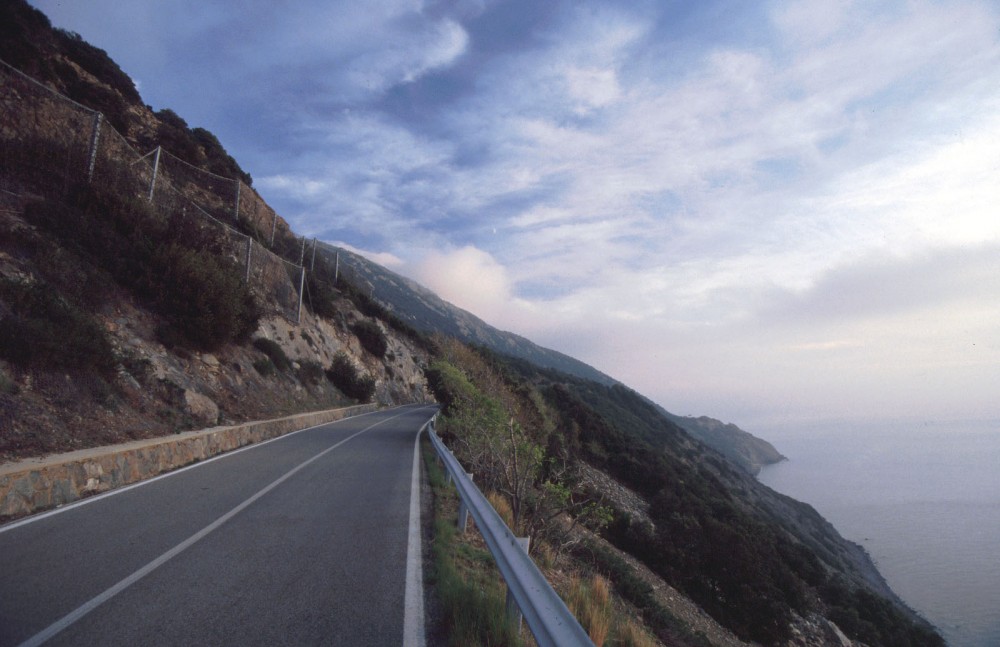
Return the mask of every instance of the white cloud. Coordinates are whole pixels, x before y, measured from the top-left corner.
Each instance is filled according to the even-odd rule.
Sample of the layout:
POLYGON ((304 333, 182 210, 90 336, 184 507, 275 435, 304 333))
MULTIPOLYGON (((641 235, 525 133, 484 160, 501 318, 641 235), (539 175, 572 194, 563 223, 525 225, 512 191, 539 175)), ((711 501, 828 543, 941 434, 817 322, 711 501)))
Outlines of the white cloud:
POLYGON ((433 70, 451 65, 466 51, 469 39, 464 29, 457 23, 451 20, 446 20, 431 25, 428 42, 425 47, 420 48, 422 55, 414 62, 408 65, 403 76, 404 82, 412 82, 428 72, 433 70))
POLYGON ((429 288, 447 301, 501 327, 510 323, 516 323, 517 315, 512 310, 524 306, 512 297, 511 284, 507 271, 489 254, 472 245, 444 252, 431 251, 412 267, 411 274, 416 280, 429 288))
POLYGON ((361 249, 342 241, 323 241, 342 248, 361 256, 384 267, 397 271, 403 267, 405 263, 404 260, 391 253, 385 252, 374 252, 369 250, 361 249))
POLYGON ((326 194, 330 188, 329 183, 313 179, 284 175, 276 175, 257 179, 257 186, 265 190, 286 195, 301 201, 311 200, 326 194))
MULTIPOLYGON (((203 12, 157 52, 177 52, 177 43, 223 42, 224 67, 192 69, 195 84, 292 124, 272 146, 293 149, 256 176, 266 198, 290 205, 295 230, 357 240, 367 255, 411 275, 447 299, 494 323, 578 356, 679 411, 737 419, 775 413, 805 417, 812 412, 903 410, 917 402, 926 409, 992 411, 986 387, 997 371, 998 270, 990 259, 1000 240, 1000 41, 1000 20, 995 3, 967 0, 773 2, 726 29, 687 33, 694 20, 676 28, 667 3, 614 4, 595 9, 586 1, 541 23, 514 47, 479 48, 459 16, 477 15, 411 1, 317 4, 305 12, 261 1, 232 25, 203 12)), ((139 11, 144 35, 156 21, 139 11)))
POLYGON ((621 92, 615 71, 611 69, 589 68, 574 68, 566 71, 566 76, 569 94, 574 99, 580 102, 577 112, 585 115, 590 108, 607 106, 619 99, 621 92))

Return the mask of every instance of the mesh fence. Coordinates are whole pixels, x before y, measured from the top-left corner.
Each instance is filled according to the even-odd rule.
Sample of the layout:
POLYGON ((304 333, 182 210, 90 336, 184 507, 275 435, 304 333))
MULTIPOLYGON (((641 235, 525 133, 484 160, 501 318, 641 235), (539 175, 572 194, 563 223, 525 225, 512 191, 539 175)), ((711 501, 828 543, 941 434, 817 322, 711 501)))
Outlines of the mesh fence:
POLYGON ((17 194, 30 194, 54 198, 65 197, 74 187, 86 182, 126 197, 140 196, 150 201, 156 212, 179 226, 197 228, 210 251, 229 258, 244 270, 246 281, 266 314, 278 314, 294 321, 298 316, 301 267, 270 251, 278 216, 255 191, 238 180, 222 177, 193 166, 160 148, 141 154, 98 113, 69 99, 0 61, 0 189, 17 194))
POLYGON ((5 189, 16 192, 29 191, 45 194, 55 191, 64 191, 83 174, 87 173, 89 143, 97 117, 95 113, 56 94, 37 84, 27 77, 4 65, 0 74, 0 165, 5 189))

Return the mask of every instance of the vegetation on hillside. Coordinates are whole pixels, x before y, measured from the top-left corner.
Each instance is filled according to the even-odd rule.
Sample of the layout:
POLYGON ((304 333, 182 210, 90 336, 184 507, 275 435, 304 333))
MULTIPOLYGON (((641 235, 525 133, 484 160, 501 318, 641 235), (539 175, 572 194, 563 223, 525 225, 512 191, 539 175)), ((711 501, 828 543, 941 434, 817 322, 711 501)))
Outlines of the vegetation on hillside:
POLYGON ((0 357, 22 368, 70 369, 96 372, 103 376, 112 375, 117 361, 105 332, 89 312, 59 296, 54 288, 43 281, 20 281, 4 278, 0 280, 0 357))
POLYGON ((259 312, 235 262, 220 254, 218 230, 206 229, 200 220, 178 213, 163 216, 152 209, 146 201, 83 186, 74 190, 68 200, 48 199, 31 203, 25 209, 25 219, 48 232, 65 249, 88 260, 165 317, 169 323, 161 332, 161 340, 168 345, 179 344, 201 350, 211 350, 231 341, 247 337, 256 328, 259 312))
POLYGON ((251 176, 240 168, 213 134, 202 128, 189 128, 186 122, 168 108, 154 114, 158 124, 155 133, 144 134, 130 108, 146 110, 133 81, 103 50, 87 43, 78 34, 54 28, 46 16, 23 0, 3 0, 0 4, 0 59, 85 106, 100 112, 116 130, 142 148, 152 149, 159 144, 186 162, 224 177, 241 180, 249 186, 253 184, 251 176))
POLYGON ((226 151, 215 135, 203 128, 190 128, 185 120, 170 109, 162 109, 155 113, 158 123, 158 128, 153 139, 146 141, 146 147, 151 148, 159 145, 186 163, 226 178, 242 180, 247 186, 252 186, 252 177, 241 169, 234 159, 226 151))
MULTIPOLYGON (((443 407, 441 431, 484 489, 502 492, 511 503, 517 527, 547 537, 545 521, 555 510, 578 514, 589 493, 572 476, 581 461, 602 469, 646 498, 652 524, 631 517, 626 510, 615 509, 610 523, 595 525, 610 542, 635 556, 741 638, 770 645, 787 641, 793 616, 819 612, 835 620, 848 635, 872 645, 916 646, 944 644, 930 628, 915 622, 891 602, 861 587, 859 574, 834 570, 844 565, 825 553, 818 555, 792 525, 785 525, 768 505, 768 492, 748 475, 665 419, 647 400, 620 385, 606 386, 448 342, 441 342, 441 354, 428 371, 429 381, 443 407)), ((624 582, 620 566, 601 551, 576 549, 616 582, 624 582)), ((669 618, 652 622, 663 640, 679 640, 669 618)), ((637 603, 657 613, 641 590, 632 591, 637 603)), ((799 515, 816 514, 801 503, 799 515)))
POLYGON ((360 403, 369 402, 375 394, 375 380, 371 375, 365 374, 356 368, 350 359, 345 353, 338 353, 334 358, 330 366, 326 371, 327 378, 342 392, 360 403))

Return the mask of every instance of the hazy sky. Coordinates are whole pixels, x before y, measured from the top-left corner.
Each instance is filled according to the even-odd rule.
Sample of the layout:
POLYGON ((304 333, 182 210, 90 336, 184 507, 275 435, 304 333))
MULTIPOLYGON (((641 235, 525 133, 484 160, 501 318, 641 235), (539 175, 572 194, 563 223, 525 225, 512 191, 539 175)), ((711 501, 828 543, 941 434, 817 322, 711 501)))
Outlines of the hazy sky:
POLYGON ((708 414, 766 436, 769 426, 823 418, 1000 418, 1000 8, 995 1, 737 1, 378 1, 33 0, 54 22, 104 49, 134 78, 145 101, 214 132, 254 179, 254 185, 299 233, 352 246, 488 321, 588 362, 680 414, 708 414))

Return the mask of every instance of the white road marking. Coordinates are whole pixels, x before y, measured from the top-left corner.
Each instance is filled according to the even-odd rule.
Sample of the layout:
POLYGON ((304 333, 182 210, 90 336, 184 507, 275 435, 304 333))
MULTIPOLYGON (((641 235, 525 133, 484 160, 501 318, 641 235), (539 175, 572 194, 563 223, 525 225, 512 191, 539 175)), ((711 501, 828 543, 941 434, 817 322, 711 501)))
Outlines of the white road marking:
POLYGON ((408 540, 406 564, 406 579, 405 586, 403 647, 425 647, 423 588, 420 494, 420 437, 424 427, 420 428, 415 438, 412 468, 408 540))
POLYGON ((270 444, 310 430, 356 418, 371 415, 379 412, 369 412, 334 421, 323 423, 291 432, 257 443, 247 445, 241 448, 218 454, 210 458, 125 486, 113 489, 103 493, 65 504, 54 509, 27 517, 0 527, 0 534, 22 526, 118 495, 130 490, 201 467, 210 463, 270 444))
POLYGON ((141 568, 23 642, 19 647, 34 647, 42 644, 78 621, 99 606, 155 570, 215 530, 308 465, 356 437, 376 427, 408 413, 404 411, 375 423, 338 442, 295 467, 187 539, 141 568))

